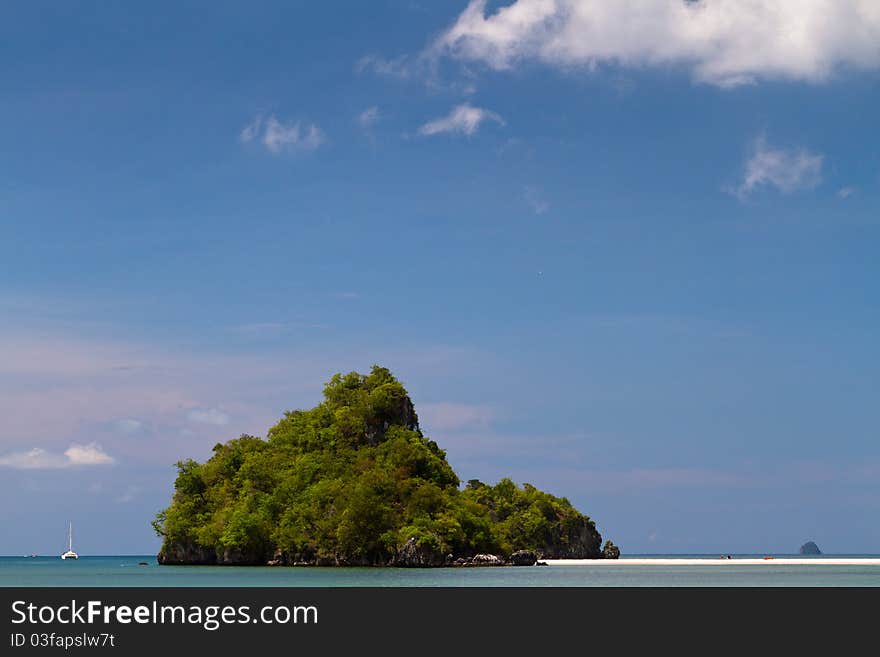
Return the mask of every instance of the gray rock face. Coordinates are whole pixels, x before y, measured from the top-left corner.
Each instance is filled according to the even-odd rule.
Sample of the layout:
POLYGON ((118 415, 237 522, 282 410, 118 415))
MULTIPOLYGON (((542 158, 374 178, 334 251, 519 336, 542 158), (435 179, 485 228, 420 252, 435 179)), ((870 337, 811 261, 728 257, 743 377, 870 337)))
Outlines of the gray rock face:
POLYGON ((382 440, 390 426, 395 425, 403 426, 421 434, 418 417, 413 404, 408 395, 403 394, 394 397, 388 408, 374 418, 371 423, 365 426, 364 433, 366 442, 371 445, 376 445, 382 440))
POLYGON ((812 541, 808 541, 801 546, 799 552, 802 555, 818 555, 822 554, 816 543, 812 541))
MULTIPOLYGON (((317 558, 315 553, 307 551, 308 552, 285 550, 278 548, 267 561, 265 565, 272 566, 315 566, 317 563, 317 558)), ((337 565, 335 561, 335 557, 327 557, 325 554, 324 561, 327 565, 337 565), (333 563, 327 563, 328 558, 333 563)))
POLYGON ((265 554, 260 554, 244 552, 233 548, 225 548, 223 552, 217 555, 217 565, 265 565, 267 561, 265 554))
POLYGON ((392 565, 403 567, 433 567, 445 565, 447 558, 443 553, 424 546, 419 546, 414 538, 410 538, 398 552, 392 565))
POLYGON ((611 540, 607 540, 603 548, 602 553, 602 559, 618 559, 620 556, 620 550, 611 540))
POLYGON ((164 545, 157 556, 157 560, 160 565, 215 565, 217 562, 217 556, 213 549, 206 548, 189 543, 173 543, 164 545))
POLYGON ((541 546, 538 551, 541 559, 586 559, 601 558, 601 536, 591 521, 585 519, 574 526, 568 528, 562 535, 554 537, 552 544, 541 546))
POLYGON ((509 561, 510 564, 516 566, 532 566, 538 561, 537 553, 531 550, 520 550, 511 554, 509 561))
POLYGON ((477 566, 501 566, 505 565, 505 561, 499 556, 490 554, 478 554, 470 559, 470 565, 477 566))
POLYGON ((287 555, 280 549, 275 551, 272 557, 266 564, 268 566, 284 566, 288 565, 288 560, 287 555))

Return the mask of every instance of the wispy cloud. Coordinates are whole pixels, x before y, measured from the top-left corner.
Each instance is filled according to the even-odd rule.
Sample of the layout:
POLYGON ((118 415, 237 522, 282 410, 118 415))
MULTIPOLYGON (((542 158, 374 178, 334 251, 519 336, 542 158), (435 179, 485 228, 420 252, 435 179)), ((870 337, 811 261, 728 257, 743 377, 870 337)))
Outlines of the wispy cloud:
POLYGON ((475 134, 481 124, 488 120, 505 126, 503 118, 496 113, 486 109, 477 107, 464 103, 453 108, 446 116, 435 119, 426 123, 419 128, 419 135, 428 136, 443 134, 462 134, 468 136, 475 134))
POLYGON ((539 215, 547 212, 550 207, 550 203, 544 198, 540 189, 528 185, 524 190, 523 194, 526 201, 535 213, 539 215))
POLYGON ((229 414, 217 408, 196 408, 187 412, 187 418, 193 422, 218 426, 224 426, 229 424, 231 419, 229 414))
POLYGON ((401 56, 393 59, 389 59, 373 54, 369 54, 360 58, 355 65, 355 71, 358 73, 370 72, 382 76, 405 79, 411 77, 414 67, 412 59, 407 56, 401 56))
POLYGON ((363 56, 355 63, 355 71, 359 74, 369 73, 380 77, 405 81, 416 80, 435 92, 465 96, 473 95, 477 91, 477 86, 471 75, 465 69, 464 74, 457 79, 445 79, 439 75, 438 60, 434 52, 429 50, 413 56, 405 55, 389 58, 374 54, 363 56))
MULTIPOLYGON (((164 349, 153 345, 102 339, 93 340, 33 333, 24 335, 0 331, 0 417, 4 418, 3 433, 8 436, 16 435, 29 436, 36 444, 60 453, 67 445, 59 437, 86 443, 98 439, 107 447, 134 449, 130 440, 114 441, 154 426, 174 426, 183 419, 181 410, 199 407, 198 399, 233 398, 238 384, 227 380, 223 372, 233 370, 248 378, 252 385, 276 370, 270 362, 218 354, 204 358, 185 353, 169 353, 164 349)), ((0 435, 0 456, 10 443, 0 435)), ((150 457, 166 458, 153 449, 150 457)))
POLYGON ((854 186, 847 186, 838 190, 837 196, 842 199, 846 199, 853 195, 857 190, 854 186))
POLYGON ((134 485, 129 485, 122 494, 117 497, 115 501, 120 504, 125 504, 130 502, 134 500, 141 491, 141 487, 134 485))
POLYGON ((277 333, 286 329, 288 325, 283 322, 253 322, 249 324, 239 324, 231 328, 237 333, 277 333))
POLYGON ((458 403, 440 402, 436 403, 422 403, 417 407, 421 425, 428 431, 458 431, 464 429, 472 429, 488 427, 496 416, 496 412, 490 406, 458 403))
POLYGON ((0 458, 0 466, 25 470, 60 469, 111 464, 115 462, 114 458, 104 452, 100 445, 94 442, 85 445, 73 443, 61 454, 56 453, 37 447, 27 451, 10 453, 0 458))
POLYGON ((136 433, 144 427, 144 423, 142 421, 132 418, 123 418, 114 422, 114 427, 119 431, 127 434, 136 433))
POLYGON ((50 376, 56 381, 74 376, 78 378, 149 368, 154 364, 148 357, 134 349, 128 349, 109 342, 89 343, 86 349, 81 341, 70 339, 46 339, 30 334, 15 335, 3 334, 0 340, 0 376, 18 377, 23 376, 31 377, 50 376))
POLYGON ((425 344, 389 347, 385 345, 346 345, 315 351, 287 341, 267 353, 256 353, 249 347, 237 352, 231 343, 221 351, 196 353, 151 343, 118 341, 103 337, 92 339, 30 332, 26 335, 0 331, 0 415, 3 419, 0 441, 0 457, 7 468, 13 463, 68 463, 59 459, 72 442, 85 445, 95 441, 120 462, 167 464, 183 457, 203 458, 217 440, 247 433, 261 436, 287 408, 309 408, 321 399, 321 382, 334 371, 367 370, 374 363, 389 364, 403 380, 417 372, 446 377, 452 371, 482 371, 485 355, 471 349, 425 344), (133 419, 143 423, 141 430, 150 440, 131 440, 140 433, 125 434, 119 419, 133 419), (28 436, 29 444, 12 443, 11 436, 28 436), (31 446, 42 450, 28 456, 31 446), (121 363, 134 366, 120 371, 121 363))
POLYGON ((239 132, 239 138, 242 143, 259 142, 269 151, 276 154, 286 151, 311 151, 316 149, 324 143, 326 139, 322 130, 315 124, 305 125, 298 121, 284 123, 280 121, 273 115, 265 118, 259 115, 239 132))
POLYGON ((257 322, 240 324, 229 327, 230 332, 251 338, 267 338, 278 337, 297 329, 327 329, 328 325, 320 322, 303 320, 279 322, 257 322))
POLYGON ((696 80, 722 87, 732 87, 765 79, 785 79, 815 82, 825 80, 839 69, 877 70, 880 66, 880 8, 870 0, 803 0, 784 2, 745 2, 741 0, 684 1, 656 0, 518 0, 487 13, 487 0, 472 0, 456 21, 433 42, 427 52, 434 57, 447 56, 468 62, 478 62, 499 70, 515 68, 520 62, 532 60, 567 69, 578 68, 590 71, 600 66, 643 67, 685 67, 696 80))
POLYGON ((764 136, 760 136, 755 140, 752 154, 745 164, 743 181, 734 191, 735 195, 743 199, 759 188, 771 186, 786 194, 802 189, 811 189, 820 183, 823 160, 823 155, 813 153, 803 148, 793 149, 773 148, 768 145, 764 136))
POLYGON ((537 479, 556 482, 582 494, 609 493, 638 496, 657 491, 681 489, 766 491, 820 489, 843 483, 850 486, 871 486, 876 484, 880 466, 872 461, 862 464, 835 464, 823 462, 788 462, 760 468, 739 464, 726 469, 699 466, 681 467, 639 467, 615 470, 594 469, 587 467, 571 467, 563 458, 548 467, 531 467, 513 475, 518 477, 533 476, 537 479))
POLYGON ((374 126, 380 120, 381 116, 378 106, 371 106, 362 111, 358 116, 357 119, 358 124, 365 128, 369 128, 374 126))
POLYGON ((263 128, 263 117, 259 114, 254 120, 242 129, 239 134, 239 140, 244 143, 248 143, 253 141, 259 139, 261 131, 263 128))

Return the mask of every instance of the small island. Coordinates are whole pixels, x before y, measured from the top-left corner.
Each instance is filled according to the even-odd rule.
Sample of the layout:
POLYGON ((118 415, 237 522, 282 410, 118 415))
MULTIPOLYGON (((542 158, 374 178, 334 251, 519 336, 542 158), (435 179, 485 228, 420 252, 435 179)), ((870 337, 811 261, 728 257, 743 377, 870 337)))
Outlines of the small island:
POLYGON ((822 553, 816 543, 812 541, 808 541, 800 547, 799 552, 802 555, 821 555, 822 553))
POLYGON ((610 540, 603 544, 594 522, 567 500, 505 478, 493 486, 474 479, 463 486, 438 445, 422 434, 413 404, 402 384, 384 367, 374 366, 369 374, 335 374, 324 388, 324 401, 311 410, 289 411, 262 439, 246 435, 213 447, 213 456, 202 464, 192 460, 180 461, 171 505, 157 515, 152 526, 163 539, 157 562, 164 565, 379 566, 411 567, 533 565, 541 559, 617 558, 621 552, 610 540))

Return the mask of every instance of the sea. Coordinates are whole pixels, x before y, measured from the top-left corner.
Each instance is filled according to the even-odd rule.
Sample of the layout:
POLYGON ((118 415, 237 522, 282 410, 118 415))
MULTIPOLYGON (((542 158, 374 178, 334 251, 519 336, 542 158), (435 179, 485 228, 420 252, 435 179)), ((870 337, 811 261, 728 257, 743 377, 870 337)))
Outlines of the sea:
POLYGON ((0 557, 0 587, 875 587, 880 586, 880 555, 824 555, 809 558, 808 564, 801 555, 777 555, 774 563, 749 564, 737 563, 737 559, 761 559, 762 555, 731 555, 730 559, 719 562, 719 555, 624 555, 617 563, 516 567, 439 568, 425 569, 371 568, 159 566, 154 555, 127 555, 123 556, 81 556, 77 561, 61 560, 58 556, 0 557), (831 563, 839 559, 866 559, 865 563, 831 563), (687 559, 687 563, 668 564, 667 559, 687 559), (798 564, 784 563, 787 557, 798 558, 798 564), (706 563, 692 563, 694 559, 707 559, 706 563), (646 563, 653 559, 663 559, 662 563, 646 563))

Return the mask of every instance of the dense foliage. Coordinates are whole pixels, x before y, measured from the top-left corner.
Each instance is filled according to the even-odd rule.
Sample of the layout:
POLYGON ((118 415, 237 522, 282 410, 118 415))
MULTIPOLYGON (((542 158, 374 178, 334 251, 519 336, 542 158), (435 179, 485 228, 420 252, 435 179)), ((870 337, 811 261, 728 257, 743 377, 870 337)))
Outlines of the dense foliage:
POLYGON ((492 486, 473 479, 463 488, 438 445, 423 435, 407 391, 386 368, 374 366, 370 374, 335 375, 324 388, 324 401, 311 410, 287 412, 263 440, 247 435, 213 447, 213 456, 204 463, 190 460, 179 462, 173 502, 152 523, 164 539, 163 552, 198 549, 215 555, 219 563, 264 563, 275 558, 287 563, 342 563, 371 565, 395 563, 402 547, 407 543, 438 560, 450 554, 460 557, 481 553, 509 554, 516 549, 533 549, 547 556, 598 556, 599 536, 593 523, 566 500, 544 493, 529 485, 520 488, 507 478, 492 486))

